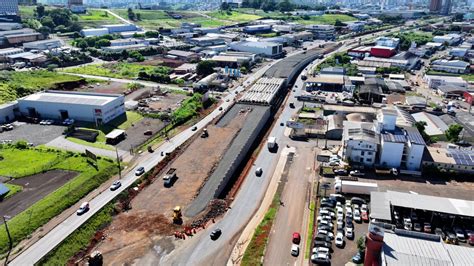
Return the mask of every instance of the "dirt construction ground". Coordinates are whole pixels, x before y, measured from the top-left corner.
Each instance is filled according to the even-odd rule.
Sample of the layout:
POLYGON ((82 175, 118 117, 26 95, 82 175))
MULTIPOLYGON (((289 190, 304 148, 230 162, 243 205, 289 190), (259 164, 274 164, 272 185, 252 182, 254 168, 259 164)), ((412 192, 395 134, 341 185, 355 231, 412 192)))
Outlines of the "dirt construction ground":
MULTIPOLYGON (((146 255, 148 260, 157 262, 161 254, 170 252, 174 247, 173 241, 163 236, 172 234, 175 228, 166 224, 171 222, 172 210, 177 205, 182 206, 184 210, 197 194, 204 181, 210 174, 241 127, 244 121, 243 117, 238 117, 225 127, 217 127, 213 125, 208 127, 209 137, 205 138, 196 137, 180 156, 175 159, 161 174, 156 180, 136 196, 132 202, 132 210, 117 216, 109 227, 105 231, 106 239, 95 248, 104 255, 104 263, 108 265, 133 263, 137 259, 146 255), (171 188, 164 187, 161 177, 170 167, 176 168, 178 178, 171 188)), ((191 221, 184 217, 184 223, 191 221)))

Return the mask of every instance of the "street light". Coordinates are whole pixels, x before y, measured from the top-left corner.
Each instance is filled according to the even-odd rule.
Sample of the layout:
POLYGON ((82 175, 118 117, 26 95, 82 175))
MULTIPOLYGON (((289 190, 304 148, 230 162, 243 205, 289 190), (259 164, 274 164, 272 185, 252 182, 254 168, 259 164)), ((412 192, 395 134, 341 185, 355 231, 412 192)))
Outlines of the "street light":
POLYGON ((7 220, 8 220, 12 217, 8 216, 5 216, 4 214, 3 218, 7 234, 9 241, 9 250, 5 258, 5 262, 4 264, 5 266, 8 265, 8 259, 12 249, 13 245, 11 237, 7 224, 7 220))

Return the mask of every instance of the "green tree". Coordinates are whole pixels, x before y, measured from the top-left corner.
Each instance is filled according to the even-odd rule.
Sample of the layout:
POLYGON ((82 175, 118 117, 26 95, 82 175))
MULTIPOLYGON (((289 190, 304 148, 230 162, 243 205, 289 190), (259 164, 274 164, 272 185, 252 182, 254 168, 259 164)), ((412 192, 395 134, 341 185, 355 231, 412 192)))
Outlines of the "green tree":
POLYGON ((42 25, 50 28, 51 29, 56 27, 56 25, 51 17, 47 16, 43 17, 42 16, 41 23, 42 25))
POLYGON ((357 247, 359 251, 360 252, 364 252, 365 250, 365 238, 366 237, 362 236, 358 238, 357 243, 357 247))
POLYGON ((136 17, 134 12, 133 12, 132 8, 128 8, 127 12, 128 14, 128 18, 131 20, 135 20, 136 17))
POLYGON ((335 24, 336 27, 343 27, 347 25, 343 23, 338 19, 336 19, 335 24))
POLYGON ((42 18, 45 14, 45 8, 44 6, 40 4, 40 6, 39 4, 36 8, 36 14, 38 18, 42 18))
POLYGON ((105 39, 102 39, 98 40, 95 44, 95 46, 98 48, 109 46, 110 46, 111 43, 110 40, 105 39))
POLYGON ((220 6, 220 10, 223 11, 227 11, 231 9, 230 5, 226 2, 222 2, 220 6))
POLYGON ((264 12, 274 11, 276 8, 276 4, 274 0, 267 0, 263 2, 261 8, 264 12))
POLYGON ((216 61, 206 60, 198 63, 196 69, 196 73, 201 76, 206 76, 211 74, 214 73, 214 69, 213 69, 216 65, 216 61))
POLYGON ((445 135, 448 141, 455 142, 456 142, 459 140, 459 136, 462 130, 463 130, 463 126, 462 126, 458 124, 451 124, 445 132, 445 135))
POLYGON ((141 14, 140 13, 136 13, 136 19, 137 21, 141 21, 141 14))
POLYGON ((286 12, 293 11, 294 9, 294 7, 292 3, 288 0, 285 0, 281 1, 278 5, 278 9, 279 7, 280 12, 286 12))
POLYGON ((418 121, 414 123, 414 125, 420 133, 425 141, 426 142, 431 142, 430 136, 425 132, 425 131, 427 124, 425 121, 418 121))

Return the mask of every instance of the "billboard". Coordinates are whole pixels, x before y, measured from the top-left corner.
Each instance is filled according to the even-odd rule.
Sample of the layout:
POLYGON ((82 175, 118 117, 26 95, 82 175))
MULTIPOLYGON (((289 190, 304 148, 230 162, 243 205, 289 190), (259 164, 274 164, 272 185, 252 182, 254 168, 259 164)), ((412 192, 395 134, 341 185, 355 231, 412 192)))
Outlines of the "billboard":
POLYGON ((95 154, 86 149, 85 152, 86 156, 92 160, 95 161, 97 161, 97 158, 95 154))
POLYGON ((287 127, 295 129, 304 129, 304 124, 299 122, 293 121, 287 121, 286 124, 287 127))

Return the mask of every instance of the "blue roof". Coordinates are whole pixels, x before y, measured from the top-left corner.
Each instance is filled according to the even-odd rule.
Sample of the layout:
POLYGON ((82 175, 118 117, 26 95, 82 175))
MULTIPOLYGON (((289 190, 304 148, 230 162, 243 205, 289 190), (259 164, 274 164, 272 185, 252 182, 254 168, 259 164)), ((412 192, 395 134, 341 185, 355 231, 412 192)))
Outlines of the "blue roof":
POLYGON ((2 183, 0 183, 0 196, 6 195, 6 194, 11 190, 7 187, 2 183))
POLYGON ((474 152, 473 150, 453 149, 447 149, 447 157, 451 157, 455 160, 456 164, 474 166, 474 152))
POLYGON ((403 128, 405 129, 407 135, 407 139, 412 143, 422 145, 426 145, 426 144, 422 136, 419 131, 415 128, 411 127, 407 127, 403 128))

